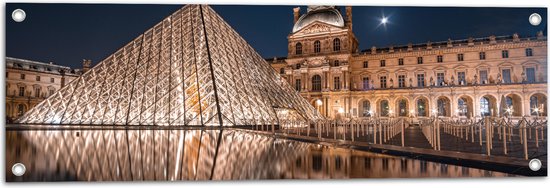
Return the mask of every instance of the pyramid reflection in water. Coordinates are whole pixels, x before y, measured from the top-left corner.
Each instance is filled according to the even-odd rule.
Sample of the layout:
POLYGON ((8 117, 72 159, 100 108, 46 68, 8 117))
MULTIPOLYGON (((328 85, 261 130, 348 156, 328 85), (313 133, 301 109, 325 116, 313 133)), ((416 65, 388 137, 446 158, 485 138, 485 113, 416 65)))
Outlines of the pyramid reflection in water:
POLYGON ((187 5, 159 23, 101 62, 92 69, 22 116, 17 122, 24 124, 92 124, 115 125, 171 125, 208 126, 221 125, 225 126, 244 125, 273 125, 286 118, 276 116, 281 109, 297 112, 284 114, 295 114, 304 120, 313 120, 321 117, 319 113, 277 74, 265 60, 258 54, 209 6, 199 5, 187 5))

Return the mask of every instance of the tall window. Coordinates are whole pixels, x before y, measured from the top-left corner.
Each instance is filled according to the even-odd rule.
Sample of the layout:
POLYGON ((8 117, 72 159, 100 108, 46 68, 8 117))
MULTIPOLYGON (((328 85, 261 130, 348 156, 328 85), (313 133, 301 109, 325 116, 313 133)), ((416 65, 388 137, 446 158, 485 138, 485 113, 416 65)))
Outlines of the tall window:
POLYGON ((299 63, 295 65, 296 67, 296 69, 300 69, 301 68, 301 64, 299 63))
POLYGON ((280 74, 284 74, 285 72, 284 68, 280 68, 280 74))
POLYGON ((486 53, 484 52, 479 52, 479 59, 481 60, 485 60, 486 58, 486 53))
POLYGON ((295 82, 295 87, 296 91, 301 91, 301 80, 300 79, 296 79, 295 82))
POLYGON ((35 97, 38 97, 36 98, 40 97, 41 92, 41 88, 35 88, 35 97))
POLYGON ((333 41, 333 51, 340 51, 340 40, 339 38, 335 38, 333 41))
POLYGON ((426 100, 424 99, 418 99, 417 102, 417 108, 418 114, 416 115, 424 117, 427 116, 426 109, 426 100))
POLYGON ((458 54, 457 59, 458 57, 458 61, 464 61, 464 54, 458 54))
POLYGON ((404 65, 404 59, 403 58, 399 58, 398 61, 398 65, 404 65))
POLYGON ((21 74, 20 77, 23 81, 25 78, 25 74, 21 74))
POLYGON ((405 75, 398 75, 398 84, 399 88, 401 88, 406 87, 405 80, 405 75))
POLYGON ((302 44, 298 42, 296 45, 296 54, 298 55, 302 54, 302 44))
POLYGON ((53 95, 55 92, 55 90, 54 89, 50 89, 49 92, 49 96, 53 95))
POLYGON ((423 64, 423 58, 421 57, 417 57, 417 64, 423 64))
POLYGON ((363 64, 363 68, 368 68, 368 61, 364 61, 363 64))
POLYGON ((314 75, 312 78, 312 91, 321 91, 321 84, 322 86, 321 76, 317 75, 314 75))
POLYGON ((424 74, 417 74, 417 86, 421 88, 425 87, 425 81, 424 74))
POLYGON ((480 73, 480 83, 483 84, 487 84, 488 82, 488 75, 487 70, 483 70, 479 71, 480 73))
POLYGON ((438 73, 436 74, 437 80, 437 85, 439 86, 443 86, 444 82, 444 73, 438 73))
POLYGON ((380 79, 380 88, 386 88, 386 76, 381 76, 380 79))
POLYGON ((369 77, 363 77, 363 90, 367 90, 371 88, 370 87, 369 77))
POLYGON ((533 56, 533 52, 531 48, 528 48, 525 50, 526 56, 533 56))
POLYGON ((457 77, 458 75, 458 84, 461 85, 466 85, 465 74, 465 72, 458 72, 457 77))
POLYGON ((369 111, 370 111, 370 102, 367 100, 366 100, 362 102, 362 110, 363 108, 362 116, 365 117, 370 117, 371 115, 369 111))
POLYGON ((20 86, 19 89, 19 96, 23 97, 24 95, 25 97, 25 87, 24 86, 20 86))
POLYGON ((36 76, 36 81, 40 81, 41 80, 40 76, 36 76))
POLYGON ((437 58, 437 62, 439 63, 443 62, 443 56, 442 55, 438 55, 437 58))
POLYGON ((502 79, 503 83, 511 83, 511 70, 509 69, 503 69, 502 72, 502 79))
POLYGON ((381 67, 385 67, 386 63, 386 61, 384 60, 380 60, 380 65, 381 67))
POLYGON ((536 81, 535 76, 535 68, 526 68, 526 70, 527 82, 532 83, 534 83, 536 81))
POLYGON ((502 50, 502 58, 508 58, 509 56, 509 54, 508 50, 502 50))
POLYGON ((314 53, 320 53, 321 49, 321 47, 320 40, 319 42, 318 40, 314 42, 314 53))
POLYGON ((55 78, 50 78, 50 82, 53 83, 55 82, 55 78))
POLYGON ((340 90, 340 78, 338 77, 334 77, 334 89, 336 90, 340 90))

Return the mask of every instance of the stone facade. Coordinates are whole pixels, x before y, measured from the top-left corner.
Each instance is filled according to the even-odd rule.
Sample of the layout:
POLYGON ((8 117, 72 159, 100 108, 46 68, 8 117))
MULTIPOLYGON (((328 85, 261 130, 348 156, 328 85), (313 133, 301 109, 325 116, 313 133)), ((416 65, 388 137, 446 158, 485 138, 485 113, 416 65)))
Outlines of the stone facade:
POLYGON ((294 9, 294 15, 298 14, 293 31, 288 37, 289 43, 288 57, 268 59, 274 69, 278 72, 324 115, 329 118, 383 116, 428 117, 433 115, 452 117, 475 117, 488 115, 495 116, 507 115, 514 116, 525 116, 546 115, 547 101, 547 38, 540 31, 533 37, 520 37, 517 33, 510 36, 491 36, 484 38, 474 38, 417 44, 411 44, 381 48, 373 47, 367 50, 357 51, 358 43, 352 31, 351 7, 346 7, 346 19, 343 25, 336 21, 338 16, 320 13, 324 11, 341 13, 334 7, 321 7, 301 15, 294 9), (307 20, 308 25, 304 25, 303 20, 307 20), (297 25, 302 29, 296 30, 297 25))
POLYGON ((56 65, 52 63, 46 63, 28 60, 9 57, 6 57, 6 114, 7 122, 11 122, 42 101, 79 76, 83 70, 88 69, 91 63, 89 60, 84 60, 85 69, 81 70, 73 69, 69 67, 56 65))

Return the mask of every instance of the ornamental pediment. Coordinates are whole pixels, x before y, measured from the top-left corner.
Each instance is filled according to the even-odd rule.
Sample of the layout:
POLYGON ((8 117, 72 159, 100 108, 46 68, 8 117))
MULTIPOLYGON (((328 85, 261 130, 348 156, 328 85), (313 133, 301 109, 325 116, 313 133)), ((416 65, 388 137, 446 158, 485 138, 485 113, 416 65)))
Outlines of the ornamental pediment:
POLYGON ((337 27, 327 24, 317 21, 310 25, 303 28, 294 34, 292 35, 295 36, 303 36, 315 34, 325 33, 334 32, 345 31, 345 29, 337 27))
POLYGON ((321 66, 328 65, 328 61, 326 57, 322 56, 324 57, 316 57, 305 59, 303 63, 301 63, 305 66, 312 67, 316 67, 321 66))

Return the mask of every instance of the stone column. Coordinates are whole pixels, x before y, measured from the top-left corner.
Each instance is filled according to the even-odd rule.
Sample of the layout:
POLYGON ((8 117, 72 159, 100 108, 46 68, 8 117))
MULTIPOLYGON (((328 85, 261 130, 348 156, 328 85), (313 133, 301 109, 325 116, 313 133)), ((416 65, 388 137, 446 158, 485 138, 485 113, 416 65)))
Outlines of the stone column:
POLYGON ((530 99, 528 95, 524 95, 522 105, 523 112, 523 116, 531 116, 530 105, 530 99))

